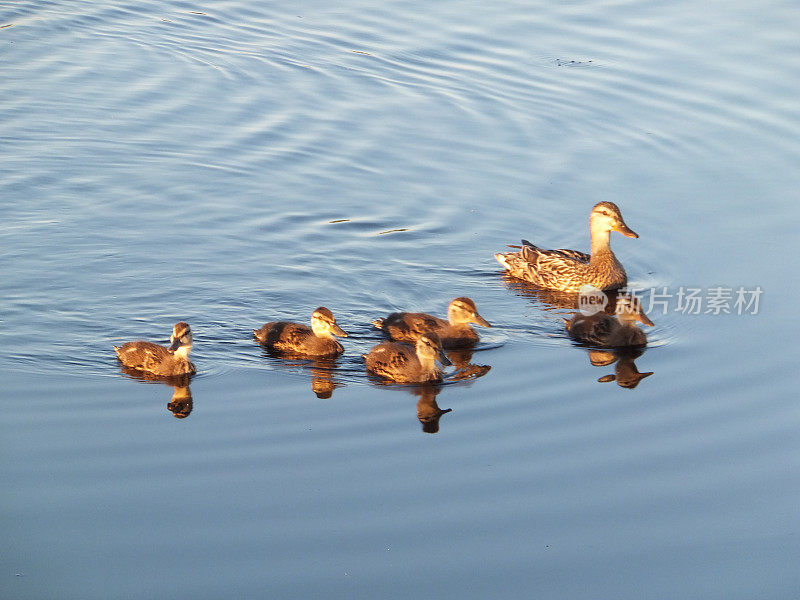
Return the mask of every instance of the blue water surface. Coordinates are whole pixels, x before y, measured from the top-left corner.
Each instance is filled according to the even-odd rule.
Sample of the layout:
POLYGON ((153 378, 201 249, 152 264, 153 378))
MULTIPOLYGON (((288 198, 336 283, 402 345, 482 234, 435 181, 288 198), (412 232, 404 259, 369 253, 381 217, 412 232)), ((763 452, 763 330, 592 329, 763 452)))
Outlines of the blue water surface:
POLYGON ((798 255, 796 184, 800 152, 800 11, 794 2, 466 2, 168 2, 161 0, 104 3, 55 1, 0 3, 0 369, 2 373, 0 597, 19 599, 347 598, 786 599, 798 597, 800 431, 793 337, 797 291, 792 262, 798 255), (525 237, 545 247, 588 249, 587 217, 595 201, 616 202, 639 240, 613 235, 612 244, 654 322, 647 351, 633 359, 591 352, 566 338, 562 320, 570 311, 503 276, 492 255, 525 237), (377 386, 366 377, 361 355, 381 339, 369 321, 398 309, 443 315, 455 296, 470 296, 491 325, 468 363, 492 368, 481 377, 452 381, 432 396, 411 388, 377 386), (268 357, 252 340, 252 328, 276 319, 306 322, 319 305, 329 306, 347 333, 345 354, 331 366, 268 357), (178 319, 192 324, 197 372, 189 389, 129 377, 120 371, 111 346, 135 338, 165 343, 178 319), (732 295, 724 310, 680 311, 678 291, 698 288, 704 301, 718 288, 732 295), (739 312, 734 303, 737 290, 762 290, 758 305, 739 312), (452 408, 426 427, 425 410, 452 408))

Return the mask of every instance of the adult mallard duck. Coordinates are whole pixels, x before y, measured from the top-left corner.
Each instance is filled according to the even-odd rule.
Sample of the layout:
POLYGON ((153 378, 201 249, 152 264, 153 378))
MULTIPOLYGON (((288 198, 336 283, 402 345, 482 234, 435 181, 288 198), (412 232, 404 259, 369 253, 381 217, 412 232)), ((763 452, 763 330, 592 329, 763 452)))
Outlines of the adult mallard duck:
POLYGON ((625 270, 610 248, 610 231, 617 231, 628 237, 638 238, 637 234, 626 225, 619 209, 613 202, 600 202, 593 207, 590 218, 591 249, 590 254, 568 249, 548 250, 542 249, 523 239, 521 251, 494 254, 497 260, 512 276, 522 279, 542 288, 576 293, 584 285, 591 285, 602 290, 612 290, 624 287, 628 281, 625 270))
POLYGON ((442 370, 438 363, 447 366, 451 364, 444 354, 440 339, 436 333, 427 333, 420 336, 417 340, 415 346, 396 342, 383 342, 373 347, 368 354, 364 355, 367 370, 372 374, 397 383, 419 383, 441 381, 442 377, 442 370))
POLYGON ((168 377, 195 373, 195 366, 187 359, 194 339, 188 323, 180 322, 174 326, 170 340, 171 344, 168 348, 151 342, 143 341, 128 342, 119 347, 114 347, 119 360, 126 367, 143 371, 162 377, 168 377))
POLYGON ((450 301, 448 308, 448 319, 444 320, 425 313, 398 312, 392 313, 385 318, 380 318, 372 321, 373 325, 384 332, 391 340, 414 343, 423 334, 433 332, 438 335, 443 347, 447 349, 462 346, 472 345, 478 341, 478 335, 469 324, 472 323, 486 327, 492 327, 478 312, 474 303, 470 298, 460 297, 450 301))
POLYGON ((344 350, 343 346, 332 336, 348 337, 346 333, 339 327, 331 311, 324 307, 318 307, 311 316, 311 327, 291 322, 271 322, 264 324, 261 328, 252 330, 257 341, 271 351, 296 355, 319 356, 333 356, 341 354, 344 350))
POLYGON ((631 296, 620 296, 616 303, 616 314, 612 316, 604 312, 588 316, 577 313, 569 320, 564 320, 568 334, 575 340, 598 347, 607 348, 613 348, 643 346, 647 344, 647 337, 644 331, 635 325, 637 321, 649 326, 654 324, 642 310, 639 300, 631 296))

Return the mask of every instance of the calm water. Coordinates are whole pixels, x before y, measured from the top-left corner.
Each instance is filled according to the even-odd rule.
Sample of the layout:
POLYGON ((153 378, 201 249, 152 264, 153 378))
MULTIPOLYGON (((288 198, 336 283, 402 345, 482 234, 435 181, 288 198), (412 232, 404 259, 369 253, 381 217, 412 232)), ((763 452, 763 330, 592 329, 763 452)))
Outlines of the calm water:
POLYGON ((46 2, 0 3, 0 368, 2 372, 0 597, 9 599, 240 598, 796 598, 800 593, 800 410, 797 405, 796 346, 797 170, 800 158, 800 10, 794 2, 556 3, 299 2, 46 2), (649 349, 636 359, 592 354, 565 338, 561 318, 568 313, 503 277, 491 255, 523 237, 547 246, 588 248, 588 211, 599 199, 617 202, 640 240, 613 236, 612 245, 648 304, 652 288, 762 288, 758 314, 687 314, 655 307, 649 349), (443 313, 450 298, 469 295, 492 324, 470 362, 492 368, 483 377, 446 384, 437 394, 369 383, 360 356, 379 340, 369 320, 398 309, 443 313), (332 365, 274 360, 252 343, 251 329, 276 318, 306 321, 318 305, 327 305, 350 334, 344 355, 332 365), (182 318, 193 325, 198 373, 188 391, 124 376, 110 346, 135 338, 166 342, 172 324, 182 318), (436 423, 421 423, 436 406, 453 409, 436 423))

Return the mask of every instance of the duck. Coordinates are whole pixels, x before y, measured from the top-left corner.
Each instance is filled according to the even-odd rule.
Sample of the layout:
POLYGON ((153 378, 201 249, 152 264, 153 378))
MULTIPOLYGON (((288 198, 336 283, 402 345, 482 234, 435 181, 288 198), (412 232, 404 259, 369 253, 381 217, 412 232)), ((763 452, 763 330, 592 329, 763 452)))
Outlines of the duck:
POLYGON ((382 342, 373 347, 365 356, 367 372, 389 381, 397 383, 420 383, 441 381, 443 376, 441 366, 448 366, 452 364, 445 355, 439 338, 436 333, 430 332, 421 335, 416 341, 414 346, 400 342, 382 342))
POLYGON ((308 356, 336 356, 344 352, 344 347, 332 336, 347 337, 347 333, 339 327, 331 311, 325 307, 319 307, 313 311, 311 318, 311 327, 297 323, 280 321, 266 323, 261 328, 253 330, 254 336, 259 343, 274 352, 308 356))
POLYGON ((478 335, 470 325, 471 323, 485 327, 492 327, 478 312, 474 301, 466 297, 459 297, 452 300, 448 306, 448 316, 446 320, 424 313, 400 312, 392 313, 385 318, 381 318, 371 321, 375 327, 382 330, 390 340, 414 343, 424 333, 433 332, 437 334, 444 349, 450 349, 474 344, 480 339, 478 335))
POLYGON ((632 296, 622 295, 617 298, 615 315, 610 315, 604 312, 600 312, 589 316, 577 313, 569 320, 564 320, 568 334, 577 341, 597 347, 606 348, 639 347, 647 345, 647 334, 634 323, 639 322, 650 327, 654 325, 644 312, 638 299, 632 296))
POLYGON ((628 237, 635 238, 640 237, 626 225, 618 205, 604 200, 594 205, 590 215, 591 250, 589 254, 570 249, 546 250, 538 247, 526 240, 522 240, 521 250, 517 252, 498 253, 494 255, 497 261, 505 268, 509 275, 529 282, 541 288, 567 292, 578 292, 583 285, 591 285, 601 290, 613 290, 623 288, 627 283, 627 276, 624 268, 610 248, 610 231, 617 231, 628 237))
POLYGON ((145 341, 137 341, 127 342, 118 347, 113 346, 119 360, 125 367, 142 371, 161 377, 166 377, 195 374, 196 370, 194 365, 188 359, 189 353, 192 347, 193 339, 192 332, 189 325, 182 321, 174 325, 170 339, 171 345, 167 347, 154 343, 145 341))

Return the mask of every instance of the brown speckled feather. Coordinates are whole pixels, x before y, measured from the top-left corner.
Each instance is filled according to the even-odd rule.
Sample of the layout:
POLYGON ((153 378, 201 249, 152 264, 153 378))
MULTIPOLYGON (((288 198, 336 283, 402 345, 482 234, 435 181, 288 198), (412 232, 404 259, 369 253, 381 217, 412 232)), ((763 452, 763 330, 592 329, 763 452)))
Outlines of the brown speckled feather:
POLYGON ((380 329, 392 340, 414 343, 422 336, 429 333, 437 334, 442 347, 449 349, 474 345, 480 337, 469 324, 473 323, 485 327, 492 327, 478 312, 474 302, 468 297, 459 297, 452 300, 448 305, 448 316, 447 320, 435 317, 426 313, 406 312, 396 312, 383 319, 372 320, 373 325, 380 329))
POLYGON ((310 327, 301 324, 289 322, 270 322, 265 324, 259 329, 254 331, 255 338, 267 348, 276 352, 283 352, 316 356, 337 355, 343 352, 343 346, 332 338, 316 336, 310 327))
POLYGON ((389 342, 384 342, 375 346, 365 357, 367 370, 373 374, 398 383, 437 381, 441 380, 441 372, 437 370, 430 372, 424 370, 418 358, 414 347, 403 343, 389 342))
POLYGON ((575 340, 598 347, 605 348, 636 346, 646 345, 647 339, 645 332, 632 324, 624 324, 615 317, 604 313, 599 313, 588 317, 578 314, 566 323, 568 334, 575 340))
POLYGON ((438 333, 438 330, 446 327, 450 324, 442 319, 423 313, 396 312, 391 314, 383 320, 381 328, 392 340, 414 342, 423 334, 433 331, 438 333))
POLYGON ((448 321, 423 313, 410 313, 400 312, 391 314, 384 319, 372 322, 392 340, 413 343, 423 334, 433 332, 438 334, 444 348, 451 348, 474 344, 479 338, 477 333, 468 325, 451 325, 448 321))
POLYGON ((177 357, 166 348, 160 345, 145 341, 126 342, 120 347, 115 347, 118 359, 127 367, 147 371, 156 375, 167 376, 195 373, 194 365, 190 362, 177 357))
POLYGON ((598 256, 594 262, 585 260, 588 255, 577 251, 559 250, 543 250, 534 246, 524 246, 520 252, 499 253, 494 256, 512 275, 543 288, 577 293, 583 285, 592 285, 602 290, 617 289, 626 286, 627 278, 624 269, 611 252, 606 256, 598 256))

